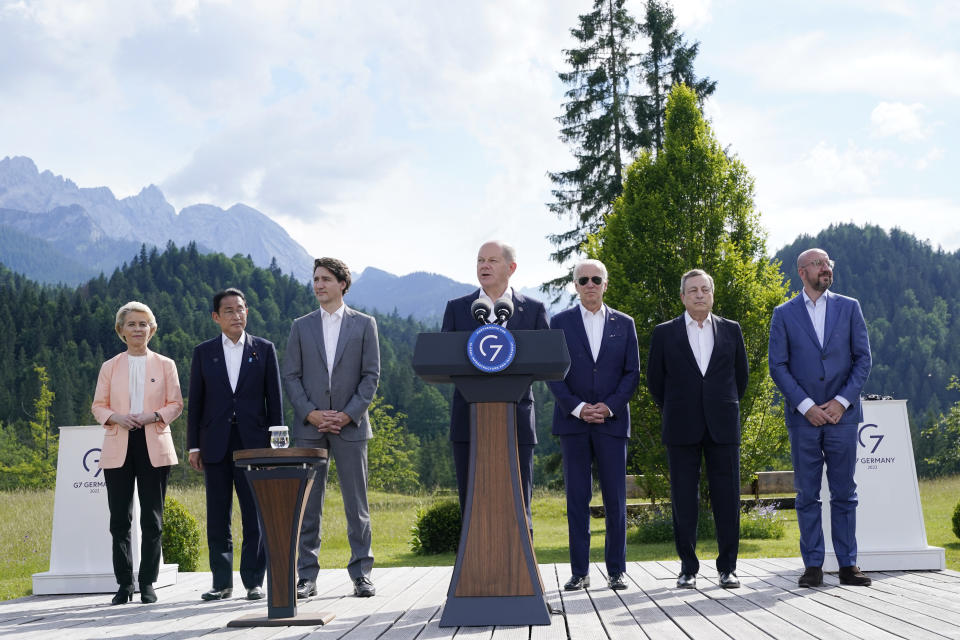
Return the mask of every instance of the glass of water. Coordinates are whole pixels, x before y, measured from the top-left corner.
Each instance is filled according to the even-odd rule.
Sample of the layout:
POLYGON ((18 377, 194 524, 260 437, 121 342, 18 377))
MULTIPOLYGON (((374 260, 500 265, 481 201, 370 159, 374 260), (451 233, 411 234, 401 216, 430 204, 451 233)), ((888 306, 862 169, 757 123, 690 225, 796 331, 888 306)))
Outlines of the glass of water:
POLYGON ((275 449, 280 448, 287 448, 289 445, 289 431, 287 426, 269 426, 270 436, 270 446, 275 449))

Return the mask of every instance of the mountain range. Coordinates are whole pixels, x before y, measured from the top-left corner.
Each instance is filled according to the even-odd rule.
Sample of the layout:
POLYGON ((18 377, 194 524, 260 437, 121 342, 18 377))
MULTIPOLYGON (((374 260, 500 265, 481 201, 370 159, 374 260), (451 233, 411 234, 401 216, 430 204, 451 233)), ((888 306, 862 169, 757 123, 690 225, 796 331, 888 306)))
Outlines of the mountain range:
MULTIPOLYGON (((84 188, 47 170, 40 172, 32 159, 25 157, 6 157, 0 161, 0 263, 36 281, 51 284, 78 285, 131 261, 143 245, 163 249, 169 241, 182 248, 193 241, 201 252, 249 255, 256 266, 269 267, 273 260, 283 273, 290 273, 303 282, 310 281, 312 258, 282 227, 260 211, 238 203, 226 210, 207 204, 194 204, 177 213, 158 187, 150 184, 134 196, 117 199, 108 187, 84 188)), ((349 293, 349 304, 368 310, 414 318, 429 325, 440 325, 446 300, 471 292, 477 285, 457 282, 440 274, 421 272, 398 276, 371 266, 355 275, 355 282, 349 293)), ((545 301, 546 297, 534 288, 523 288, 520 293, 545 301)))
POLYGON ((40 172, 33 161, 26 157, 5 157, 0 163, 0 262, 40 282, 78 284, 103 272, 108 274, 137 254, 141 245, 164 247, 169 241, 181 247, 193 241, 202 252, 249 255, 258 266, 268 267, 274 259, 283 273, 292 273, 303 282, 309 279, 312 258, 281 226, 264 214, 246 205, 236 204, 226 210, 205 203, 185 207, 178 214, 156 185, 145 186, 138 195, 117 199, 108 187, 82 188, 70 180, 47 171, 40 172))

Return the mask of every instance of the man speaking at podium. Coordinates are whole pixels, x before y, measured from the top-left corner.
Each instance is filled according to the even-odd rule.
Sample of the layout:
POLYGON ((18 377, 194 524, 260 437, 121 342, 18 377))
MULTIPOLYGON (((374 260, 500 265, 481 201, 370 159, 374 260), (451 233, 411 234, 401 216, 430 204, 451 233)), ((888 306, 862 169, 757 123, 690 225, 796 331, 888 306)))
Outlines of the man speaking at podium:
POLYGON ((553 316, 550 327, 563 330, 571 360, 571 367, 563 380, 548 383, 556 399, 553 421, 553 434, 560 437, 566 493, 570 561, 573 575, 563 587, 569 591, 589 587, 590 516, 589 505, 592 495, 591 466, 595 458, 606 518, 605 552, 608 586, 613 589, 626 589, 626 464, 630 425, 629 402, 639 383, 639 364, 638 341, 633 318, 603 305, 603 296, 607 286, 607 270, 601 261, 585 259, 574 267, 574 282, 581 304, 553 316))
MULTIPOLYGON (((479 324, 471 312, 471 305, 479 298, 485 298, 492 308, 497 300, 505 296, 512 298, 514 312, 504 325, 509 331, 549 329, 544 306, 541 302, 521 295, 509 287, 509 279, 516 269, 516 252, 512 246, 493 241, 481 245, 477 258, 477 273, 480 289, 460 298, 448 301, 442 323, 441 331, 474 331, 479 324)), ((534 398, 529 387, 516 406, 516 420, 519 467, 528 525, 532 529, 531 507, 533 466, 533 450, 537 441, 535 427, 534 398)), ((459 391, 455 391, 451 408, 450 431, 461 512, 466 505, 470 451, 470 407, 459 391)))

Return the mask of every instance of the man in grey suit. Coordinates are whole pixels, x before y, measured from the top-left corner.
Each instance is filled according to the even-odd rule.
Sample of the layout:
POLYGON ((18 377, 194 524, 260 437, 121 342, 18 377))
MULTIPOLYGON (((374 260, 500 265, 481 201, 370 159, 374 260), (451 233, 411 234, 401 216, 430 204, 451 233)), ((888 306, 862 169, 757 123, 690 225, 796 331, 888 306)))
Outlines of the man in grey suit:
MULTIPOLYGON (((375 587, 369 578, 373 565, 370 521, 367 496, 367 441, 373 436, 367 411, 377 389, 380 373, 380 356, 375 318, 351 309, 342 301, 351 284, 350 270, 342 261, 332 258, 318 258, 314 263, 313 289, 321 308, 294 321, 288 339, 282 371, 285 388, 294 409, 293 435, 296 446, 326 448, 336 464, 344 504, 351 555, 347 568, 357 597, 375 596, 375 587)), ((316 579, 320 569, 317 558, 321 542, 322 514, 328 467, 325 462, 319 469, 306 503, 299 540, 297 598, 307 598, 316 594, 316 579)))

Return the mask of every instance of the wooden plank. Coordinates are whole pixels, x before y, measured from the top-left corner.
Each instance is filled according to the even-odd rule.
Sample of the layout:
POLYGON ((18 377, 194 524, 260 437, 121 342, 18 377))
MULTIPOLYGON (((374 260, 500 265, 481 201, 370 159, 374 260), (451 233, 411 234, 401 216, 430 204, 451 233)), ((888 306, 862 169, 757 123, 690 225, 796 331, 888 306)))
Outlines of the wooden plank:
POLYGON ((640 574, 635 581, 643 589, 645 593, 682 633, 693 640, 715 640, 723 635, 716 626, 702 616, 692 607, 682 600, 681 593, 688 590, 675 588, 675 576, 668 582, 647 578, 645 574, 640 574))
MULTIPOLYGON (((600 622, 611 640, 631 640, 640 639, 645 640, 649 637, 639 625, 619 595, 624 591, 616 591, 606 586, 604 577, 602 582, 589 590, 589 595, 600 622)), ((599 573, 604 565, 594 565, 595 570, 599 573)), ((627 583, 632 587, 631 582, 628 578, 627 583)))
MULTIPOLYGON (((438 567, 434 575, 435 581, 423 590, 420 596, 402 616, 381 636, 381 640, 412 640, 418 636, 424 628, 435 616, 438 620, 442 604, 445 600, 447 591, 452 573, 452 567, 438 567)), ((416 586, 418 590, 426 585, 422 582, 416 586)))
POLYGON ((913 640, 936 640, 937 635, 905 624, 891 617, 876 612, 848 601, 843 601, 831 593, 832 589, 828 587, 808 588, 801 588, 790 580, 779 577, 766 579, 768 583, 790 592, 797 596, 786 600, 791 605, 815 615, 856 636, 871 640, 906 638, 913 640))
POLYGON ((561 612, 551 614, 551 625, 538 625, 530 627, 530 640, 553 640, 568 637, 568 632, 563 614, 562 603, 560 591, 567 577, 560 574, 560 567, 565 567, 564 571, 569 571, 569 565, 562 565, 550 564, 548 565, 540 565, 540 571, 544 584, 545 593, 548 603, 552 610, 561 612))
POLYGON ((657 604, 645 590, 666 589, 664 584, 652 577, 651 573, 644 571, 634 571, 634 575, 628 574, 629 589, 618 592, 618 596, 636 623, 648 638, 659 640, 686 640, 687 636, 657 604))
MULTIPOLYGON (((945 621, 935 615, 939 611, 934 607, 928 607, 926 611, 917 611, 917 605, 923 607, 923 603, 915 603, 911 607, 909 601, 902 598, 891 598, 886 594, 872 587, 868 588, 840 585, 838 576, 830 574, 825 577, 825 583, 835 587, 829 593, 845 600, 856 603, 873 611, 882 611, 882 615, 886 615, 894 618, 899 621, 927 631, 947 637, 960 639, 960 629, 955 622, 945 621)), ((956 620, 960 623, 960 616, 956 616, 956 620)))
MULTIPOLYGON (((596 612, 588 590, 581 589, 577 591, 561 591, 560 596, 565 616, 567 630, 570 638, 608 638, 607 634, 596 612)), ((602 575, 595 565, 590 565, 589 576, 592 584, 600 585, 605 582, 602 575)), ((571 575, 569 565, 563 564, 557 564, 560 575, 571 575)))

